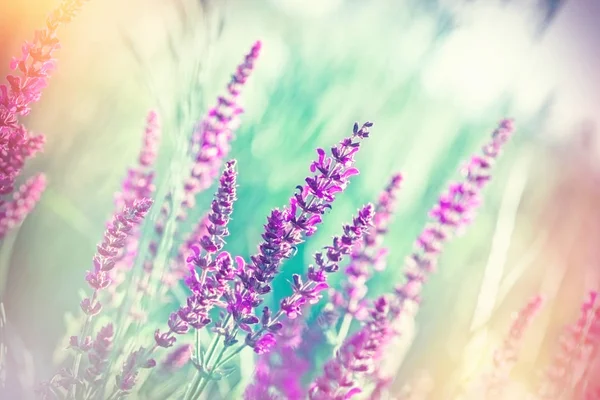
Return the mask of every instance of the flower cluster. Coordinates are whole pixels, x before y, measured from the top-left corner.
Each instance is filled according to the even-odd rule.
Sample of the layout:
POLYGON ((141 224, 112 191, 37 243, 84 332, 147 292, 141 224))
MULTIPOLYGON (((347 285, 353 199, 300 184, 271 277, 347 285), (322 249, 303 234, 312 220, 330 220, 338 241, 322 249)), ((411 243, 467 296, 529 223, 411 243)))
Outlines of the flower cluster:
POLYGON ((430 212, 431 222, 420 234, 415 244, 416 249, 407 260, 404 269, 405 282, 396 287, 397 303, 392 307, 394 318, 418 304, 421 287, 430 274, 435 270, 438 257, 445 243, 450 239, 453 234, 460 233, 472 220, 481 201, 481 191, 491 178, 490 170, 495 160, 499 155, 502 148, 513 132, 513 124, 511 120, 503 120, 492 134, 491 140, 483 146, 481 155, 473 156, 464 171, 465 179, 450 185, 446 192, 441 195, 438 202, 430 212))
POLYGON ((269 347, 275 343, 273 334, 279 331, 283 326, 278 320, 284 314, 290 319, 294 319, 301 315, 301 310, 305 305, 316 304, 322 296, 322 292, 328 288, 327 275, 338 271, 340 263, 345 255, 349 255, 353 247, 358 242, 371 226, 373 217, 373 207, 370 203, 359 210, 352 224, 343 225, 343 236, 333 238, 332 245, 325 248, 325 252, 318 252, 314 255, 315 265, 310 265, 305 280, 298 274, 294 274, 292 285, 293 294, 281 300, 279 311, 273 317, 268 307, 264 307, 261 322, 261 327, 252 334, 249 329, 244 328, 248 333, 244 342, 258 353, 269 352, 269 347))
MULTIPOLYGON (((156 112, 150 111, 147 116, 141 149, 138 158, 138 163, 135 167, 128 168, 126 176, 122 183, 121 191, 119 191, 115 197, 115 205, 117 210, 127 207, 131 207, 136 200, 147 198, 153 198, 156 189, 154 184, 155 176, 154 166, 157 158, 161 132, 156 112)), ((115 267, 111 273, 111 278, 114 283, 108 289, 114 301, 119 287, 126 279, 127 271, 132 268, 136 258, 139 245, 139 239, 141 232, 140 227, 136 226, 127 239, 125 249, 115 261, 115 267)))
POLYGON ((72 369, 63 368, 50 382, 43 383, 43 395, 48 397, 48 390, 55 392, 60 386, 72 394, 83 392, 85 383, 80 380, 80 365, 83 354, 87 352, 91 367, 87 370, 88 390, 92 390, 99 378, 96 374, 101 374, 105 367, 106 358, 114 333, 112 325, 101 328, 94 342, 89 334, 92 327, 91 323, 94 316, 100 313, 102 309, 102 305, 99 300, 99 293, 111 284, 110 273, 126 243, 127 238, 135 225, 140 223, 149 210, 152 204, 152 200, 148 199, 135 200, 133 205, 116 214, 111 225, 105 231, 103 240, 97 247, 97 252, 93 258, 93 268, 86 273, 86 280, 93 291, 92 295, 81 300, 80 306, 85 315, 85 319, 79 335, 70 336, 69 345, 76 353, 72 369))
POLYGON ((262 45, 260 41, 256 41, 243 61, 238 67, 227 86, 227 91, 226 95, 218 97, 216 105, 208 111, 207 115, 200 122, 192 137, 191 144, 191 151, 194 156, 194 164, 185 185, 186 196, 181 205, 179 219, 185 219, 185 210, 195 207, 195 195, 210 187, 219 172, 222 160, 230 153, 230 143, 233 139, 234 133, 239 125, 239 116, 243 111, 239 104, 239 96, 250 75, 259 56, 262 45))
POLYGON ((486 378, 485 386, 486 398, 492 399, 500 397, 508 379, 511 370, 517 360, 520 347, 524 333, 531 324, 535 316, 539 311, 543 303, 542 296, 534 296, 516 315, 508 333, 501 347, 495 351, 493 359, 493 367, 491 373, 486 378))
POLYGON ((309 400, 343 400, 348 399, 361 392, 358 379, 362 375, 373 371, 376 353, 380 351, 384 339, 390 329, 388 316, 389 312, 389 300, 383 295, 375 301, 369 320, 365 326, 347 340, 338 352, 324 367, 324 373, 313 382, 309 390, 309 400))
POLYGON ((24 166, 27 159, 32 157, 43 149, 46 138, 42 135, 33 135, 19 122, 19 118, 28 115, 30 111, 30 105, 40 99, 42 90, 46 87, 49 76, 56 66, 52 55, 60 46, 56 33, 60 25, 70 22, 85 0, 64 0, 58 8, 47 18, 46 29, 36 31, 33 42, 26 42, 22 47, 22 56, 11 59, 10 69, 17 71, 21 75, 7 75, 7 84, 0 85, 0 239, 6 236, 8 230, 20 224, 36 204, 45 188, 45 178, 39 174, 21 186, 11 199, 1 198, 14 192, 14 185, 24 166))
POLYGON ((597 291, 591 291, 588 300, 582 304, 580 315, 576 323, 568 327, 560 338, 560 346, 553 361, 545 373, 545 377, 538 391, 538 396, 543 400, 552 400, 562 398, 570 395, 580 377, 576 373, 589 362, 594 348, 598 348, 600 335, 600 298, 597 291))
POLYGON ((353 247, 365 236, 366 236, 374 214, 373 206, 369 204, 359 210, 358 214, 354 219, 352 225, 343 225, 344 234, 340 237, 335 237, 331 246, 327 247, 326 253, 318 252, 315 256, 315 265, 310 265, 308 269, 307 281, 303 282, 302 278, 297 274, 293 275, 293 295, 285 298, 281 302, 281 308, 288 318, 293 319, 299 315, 302 306, 307 303, 314 304, 321 298, 321 292, 329 287, 326 281, 328 273, 338 272, 339 264, 344 255, 350 254, 353 247))
POLYGON ((226 289, 228 282, 234 279, 235 273, 231 256, 226 252, 219 253, 223 247, 225 238, 230 234, 227 228, 233 209, 233 204, 236 199, 236 162, 233 160, 226 163, 225 169, 220 179, 220 185, 211 206, 211 211, 207 218, 209 222, 206 228, 206 233, 200 240, 199 245, 193 245, 193 254, 188 257, 187 261, 190 266, 190 275, 186 278, 186 283, 191 292, 186 304, 176 312, 172 313, 169 319, 169 330, 163 334, 157 329, 155 335, 156 344, 161 347, 171 347, 176 341, 174 334, 182 334, 187 332, 190 326, 196 330, 201 329, 212 321, 209 316, 210 310, 220 299, 226 289))
POLYGON ((96 386, 100 383, 104 373, 106 374, 113 343, 114 331, 112 324, 107 324, 99 330, 97 335, 92 344, 87 354, 89 360, 90 366, 86 369, 84 377, 89 382, 91 386, 96 386))
POLYGON ((276 209, 272 211, 265 226, 265 231, 262 236, 263 241, 259 246, 259 253, 251 257, 251 262, 240 272, 240 279, 244 286, 247 297, 246 301, 256 308, 262 301, 262 297, 271 291, 271 283, 284 260, 290 258, 294 253, 296 246, 302 242, 304 236, 311 236, 316 230, 317 225, 321 223, 325 210, 329 209, 337 194, 345 189, 349 182, 349 178, 359 173, 353 166, 355 153, 359 150, 361 141, 369 136, 369 128, 373 125, 368 121, 360 129, 358 124, 354 124, 353 135, 342 140, 338 145, 331 148, 331 155, 327 156, 323 149, 317 149, 318 159, 311 164, 310 171, 315 175, 307 177, 305 185, 297 187, 297 193, 290 199, 289 206, 282 210, 276 209))
POLYGON ((302 399, 304 392, 302 378, 310 369, 310 363, 299 351, 298 347, 303 341, 302 337, 305 330, 306 321, 302 318, 296 318, 281 329, 278 333, 277 343, 271 351, 259 356, 255 370, 255 381, 247 386, 244 392, 244 400, 281 399, 302 399))
POLYGON ((13 194, 11 199, 6 201, 0 199, 0 238, 4 237, 8 232, 23 222, 25 218, 33 209, 39 200, 46 186, 46 177, 42 174, 38 174, 27 181, 13 194))
POLYGON ((25 160, 33 155, 42 148, 44 141, 42 136, 30 136, 25 129, 18 121, 18 117, 26 116, 30 111, 30 105, 40 99, 42 90, 46 87, 49 74, 55 69, 55 61, 52 57, 53 53, 60 48, 56 33, 60 25, 70 22, 86 0, 63 0, 60 6, 47 18, 46 29, 36 31, 33 42, 23 44, 21 57, 13 58, 10 65, 11 69, 19 72, 21 76, 11 75, 7 76, 8 85, 0 85, 0 194, 7 194, 11 192, 16 178, 24 166, 25 160))
POLYGON ((362 239, 353 249, 351 255, 351 260, 345 271, 347 279, 342 286, 343 291, 332 291, 331 301, 326 312, 335 312, 340 309, 347 319, 354 318, 362 321, 368 314, 366 309, 368 305, 365 299, 367 292, 367 283, 371 276, 373 271, 381 271, 385 269, 385 260, 388 250, 382 246, 383 239, 387 232, 389 223, 393 214, 402 179, 401 174, 394 174, 386 187, 379 196, 378 201, 375 206, 374 217, 374 228, 365 233, 362 239))

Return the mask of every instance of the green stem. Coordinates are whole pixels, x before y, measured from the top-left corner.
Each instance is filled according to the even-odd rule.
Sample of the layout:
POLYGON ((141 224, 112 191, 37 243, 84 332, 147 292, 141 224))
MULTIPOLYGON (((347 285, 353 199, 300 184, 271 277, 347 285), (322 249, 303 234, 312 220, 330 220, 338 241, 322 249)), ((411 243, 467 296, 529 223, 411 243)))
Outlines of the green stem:
POLYGON ((16 241, 17 235, 17 230, 15 229, 14 231, 10 232, 2 240, 0 248, 0 299, 2 299, 6 286, 6 279, 8 275, 10 268, 10 262, 12 255, 12 250, 16 241))
POLYGON ((208 369, 207 374, 207 376, 202 378, 201 381, 202 382, 200 386, 193 396, 193 399, 198 399, 199 397, 203 392, 207 386, 211 379, 212 374, 217 368, 220 364, 220 362, 227 348, 223 346, 212 368, 208 369))
POLYGON ((339 331, 334 343, 334 353, 340 348, 347 336, 349 332, 352 323, 353 317, 350 313, 345 313, 344 317, 340 326, 339 331))
MULTIPOLYGON (((192 380, 188 386, 188 390, 186 392, 184 396, 184 400, 190 399, 189 395, 191 395, 196 391, 202 380, 202 376, 199 371, 196 371, 192 380)), ((209 351, 206 357, 205 361, 205 365, 208 366, 219 342, 220 336, 217 334, 215 334, 209 347, 209 351)), ((200 344, 199 333, 197 329, 196 334, 196 354, 199 355, 199 348, 200 344)))

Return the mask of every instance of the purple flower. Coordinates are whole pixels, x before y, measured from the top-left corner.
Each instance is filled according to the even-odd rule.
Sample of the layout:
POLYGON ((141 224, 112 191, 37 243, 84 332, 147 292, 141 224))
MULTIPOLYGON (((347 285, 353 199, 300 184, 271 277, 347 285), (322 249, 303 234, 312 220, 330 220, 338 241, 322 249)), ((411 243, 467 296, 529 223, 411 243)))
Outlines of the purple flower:
POLYGON ((153 368, 156 364, 155 360, 147 357, 146 350, 141 347, 139 349, 129 354, 122 367, 121 372, 116 378, 116 392, 122 394, 128 394, 133 388, 135 386, 140 369, 153 368))
POLYGON ((589 361, 589 351, 599 347, 600 331, 600 297, 596 291, 592 291, 581 307, 579 317, 575 323, 565 329, 559 338, 559 346, 549 366, 545 372, 538 393, 540 399, 551 400, 568 397, 575 394, 570 392, 574 378, 574 373, 589 361), (568 387, 570 391, 565 391, 568 387))
POLYGON ((154 167, 160 142, 161 132, 157 114, 152 110, 147 115, 142 147, 138 157, 138 165, 128 169, 127 175, 122 184, 122 190, 116 195, 115 204, 118 209, 132 205, 133 201, 142 198, 150 198, 154 195, 155 187, 153 182, 155 176, 154 167))
POLYGON ((227 94, 218 98, 215 106, 209 110, 207 114, 198 125, 192 137, 191 144, 191 151, 194 156, 194 163, 189 177, 185 183, 185 198, 181 205, 179 219, 184 219, 186 210, 192 208, 195 204, 195 198, 198 193, 210 187, 214 179, 218 175, 222 160, 229 154, 230 148, 229 143, 233 140, 235 131, 239 124, 239 115, 244 111, 237 102, 242 88, 254 68, 254 64, 259 56, 262 45, 260 41, 257 41, 246 56, 244 62, 238 66, 227 87, 227 94))
POLYGON ((229 281, 234 280, 235 276, 232 257, 226 252, 219 253, 225 243, 225 238, 230 234, 227 228, 233 209, 233 204, 236 199, 236 183, 237 173, 235 159, 226 163, 225 169, 220 179, 220 184, 211 206, 211 211, 207 218, 209 223, 206 228, 207 233, 202 237, 197 245, 192 246, 192 253, 187 259, 190 269, 190 275, 185 279, 191 293, 186 302, 178 311, 171 314, 169 321, 169 331, 162 334, 159 329, 154 333, 157 345, 163 347, 171 347, 176 340, 172 333, 180 334, 187 332, 187 327, 191 326, 195 329, 201 329, 212 321, 209 316, 210 310, 218 303, 227 287, 229 281))
MULTIPOLYGON (((125 247, 127 239, 135 225, 139 224, 148 211, 153 202, 149 199, 135 200, 131 207, 127 207, 121 212, 115 215, 111 226, 105 232, 103 241, 97 247, 97 252, 94 256, 93 260, 94 268, 87 273, 86 278, 90 286, 94 289, 94 293, 105 288, 111 283, 108 274, 115 267, 115 262, 120 254, 120 250, 125 247)), ((91 307, 96 307, 92 304, 99 304, 93 295, 94 299, 86 299, 91 307)))
POLYGON ((271 351, 258 357, 254 381, 246 387, 244 394, 244 400, 261 400, 265 398, 265 392, 274 398, 290 400, 300 400, 306 397, 302 381, 304 376, 310 369, 310 363, 298 347, 306 342, 303 338, 305 327, 305 321, 300 317, 285 326, 278 334, 277 343, 271 351), (268 371, 268 375, 263 373, 268 371))
POLYGON ((30 111, 30 105, 40 99, 42 90, 46 87, 49 76, 55 67, 55 61, 52 57, 53 53, 61 47, 55 33, 59 26, 69 22, 81 7, 85 0, 64 0, 60 6, 54 10, 46 22, 46 29, 36 31, 33 42, 23 44, 21 57, 13 58, 10 64, 11 69, 19 72, 21 76, 11 75, 6 76, 8 85, 0 85, 0 195, 5 195, 12 192, 16 178, 20 173, 27 159, 43 148, 44 140, 43 136, 32 137, 28 135, 24 127, 19 124, 18 117, 27 115, 30 111))
POLYGON ((389 310, 389 301, 383 296, 376 300, 368 322, 365 326, 347 340, 333 358, 327 362, 324 368, 324 373, 313 381, 309 390, 309 400, 341 400, 348 399, 361 392, 357 378, 361 375, 372 372, 375 368, 376 356, 384 344, 387 333, 390 329, 390 323, 388 318, 389 310))
MULTIPOLYGON (((115 197, 115 205, 118 210, 124 207, 131 207, 134 201, 144 198, 153 198, 155 191, 154 179, 155 175, 154 166, 160 141, 160 128, 157 115, 154 111, 150 111, 147 116, 142 148, 138 157, 138 165, 128 169, 126 177, 123 181, 121 190, 115 197)), ((134 231, 128 236, 125 249, 115 261, 115 268, 111 271, 110 278, 114 283, 107 289, 114 302, 116 299, 116 295, 120 285, 126 281, 128 270, 132 268, 138 253, 139 241, 141 232, 139 227, 135 227, 134 231)), ((137 286, 143 291, 147 281, 143 281, 137 286)), ((146 316, 141 311, 137 319, 142 319, 146 316)), ((148 274, 144 279, 150 279, 148 274)))
POLYGON ((273 377, 273 372, 266 359, 259 358, 259 359, 256 365, 253 383, 247 386, 243 396, 244 400, 291 400, 278 393, 273 393, 272 387, 273 377))
POLYGON ((192 346, 188 344, 184 344, 179 346, 170 352, 165 359, 161 365, 161 371, 171 373, 176 371, 183 367, 189 361, 191 357, 192 346))
POLYGON ((324 149, 317 149, 318 159, 311 164, 310 170, 315 175, 307 177, 305 186, 297 186, 298 192, 289 200, 289 206, 282 210, 274 209, 267 221, 258 253, 251 257, 251 263, 241 271, 240 278, 245 288, 245 295, 250 296, 252 302, 257 306, 262 302, 262 296, 271 291, 270 283, 274 278, 284 260, 291 258, 296 248, 303 240, 303 235, 310 236, 316 231, 317 225, 321 223, 321 217, 335 199, 335 195, 345 189, 351 176, 358 174, 358 170, 352 166, 354 162, 354 154, 359 150, 361 141, 369 136, 369 129, 373 124, 367 121, 360 129, 358 124, 354 124, 353 135, 344 139, 336 146, 332 147, 330 156, 326 156, 324 149))
POLYGON ((276 340, 274 335, 270 333, 267 333, 254 343, 253 348, 254 346, 254 352, 259 355, 268 353, 276 344, 276 340))
POLYGON ((110 354, 112 349, 113 343, 114 332, 112 324, 108 324, 100 329, 93 343, 91 350, 87 353, 90 365, 86 370, 85 377, 92 385, 96 385, 101 380, 104 373, 107 372, 107 368, 110 354))
POLYGON ((27 181, 21 186, 17 192, 13 193, 11 200, 6 200, 0 199, 0 239, 4 237, 9 231, 22 223, 26 217, 33 209, 39 200, 46 186, 46 177, 42 174, 38 174, 27 181))
POLYGON ((200 242, 203 237, 208 234, 208 227, 210 222, 207 214, 195 225, 195 229, 189 235, 187 239, 181 245, 178 250, 177 254, 173 259, 171 263, 170 268, 166 273, 166 277, 163 277, 163 282, 170 286, 174 286, 189 273, 189 269, 187 268, 186 255, 193 253, 197 242, 200 242))
POLYGON ((368 204, 359 210, 357 217, 354 218, 352 225, 343 225, 344 234, 340 237, 334 237, 332 246, 327 246, 325 254, 319 252, 315 254, 315 265, 310 265, 308 269, 307 280, 305 284, 299 275, 293 275, 293 295, 285 298, 281 301, 280 308, 291 320, 299 314, 301 306, 307 303, 314 304, 322 297, 321 293, 329 287, 326 282, 327 278, 326 274, 338 271, 340 262, 343 258, 343 256, 351 253, 352 249, 362 238, 367 233, 373 219, 374 211, 372 204, 368 204))
POLYGON ((465 180, 451 184, 446 192, 442 193, 437 204, 431 210, 430 215, 432 222, 427 225, 417 239, 415 246, 416 250, 408 258, 405 264, 404 273, 405 281, 396 288, 397 302, 392 308, 395 319, 408 307, 414 308, 418 303, 422 285, 427 278, 435 269, 438 257, 445 243, 455 234, 461 233, 474 217, 475 211, 481 202, 481 192, 491 177, 490 171, 495 159, 499 156, 502 146, 507 142, 513 131, 513 124, 511 120, 503 120, 492 134, 491 140, 482 147, 482 155, 475 155, 464 169, 465 180))
POLYGON ((280 309, 276 315, 272 317, 268 307, 264 307, 261 322, 261 327, 254 333, 247 333, 246 344, 253 348, 264 333, 268 334, 279 331, 283 325, 277 320, 284 314, 290 319, 294 319, 300 315, 303 307, 308 304, 315 304, 321 297, 323 292, 329 287, 327 283, 327 274, 339 271, 339 264, 345 255, 349 255, 352 249, 371 225, 373 217, 373 207, 370 203, 359 210, 352 224, 343 225, 343 234, 338 237, 334 237, 332 245, 325 247, 325 252, 317 252, 314 257, 316 265, 309 265, 305 280, 298 274, 293 274, 293 294, 281 300, 280 309))
POLYGON ((351 256, 351 260, 345 271, 348 278, 344 284, 342 293, 334 294, 334 301, 336 306, 341 308, 355 318, 362 321, 366 316, 366 311, 364 299, 367 292, 366 284, 372 274, 372 270, 381 271, 385 266, 384 260, 388 250, 381 247, 383 238, 387 232, 387 228, 396 205, 396 200, 402 179, 401 174, 394 174, 384 191, 380 194, 379 199, 375 207, 375 212, 373 220, 374 228, 363 234, 362 240, 354 246, 351 256))
POLYGON ((507 335, 504 340, 502 346, 494 352, 492 370, 484 376, 485 398, 493 399, 496 398, 502 398, 502 392, 508 381, 511 370, 517 361, 518 354, 525 331, 530 325, 543 304, 543 300, 541 296, 535 296, 515 315, 514 320, 507 335))

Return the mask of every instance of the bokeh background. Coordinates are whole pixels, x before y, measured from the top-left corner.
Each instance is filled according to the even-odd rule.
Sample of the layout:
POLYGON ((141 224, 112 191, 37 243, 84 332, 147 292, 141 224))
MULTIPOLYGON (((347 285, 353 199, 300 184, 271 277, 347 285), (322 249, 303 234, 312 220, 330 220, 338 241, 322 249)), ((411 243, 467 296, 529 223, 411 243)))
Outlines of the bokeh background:
MULTIPOLYGON (((157 109, 165 126, 158 180, 166 181, 174 149, 182 138, 173 123, 177 100, 192 91, 198 120, 220 91, 241 57, 257 38, 263 42, 263 54, 243 96, 246 112, 231 154, 240 162, 239 192, 228 250, 246 256, 255 249, 267 212, 283 204, 307 173, 316 147, 328 147, 349 132, 354 121, 374 121, 373 134, 357 159, 361 173, 336 204, 318 233, 286 267, 276 286, 275 299, 287 292, 287 279, 309 263, 312 252, 326 242, 362 203, 373 200, 392 172, 400 171, 406 176, 398 213, 386 242, 391 251, 387 270, 373 278, 371 296, 390 290, 436 196, 448 181, 457 177, 461 162, 480 145, 503 116, 515 118, 518 131, 499 164, 479 217, 467 234, 448 247, 438 271, 424 291, 424 302, 415 326, 416 336, 399 375, 402 382, 424 369, 436 380, 476 372, 509 326, 511 314, 538 292, 549 300, 528 338, 520 366, 525 386, 529 382, 525 372, 546 362, 562 326, 575 319, 584 294, 600 284, 598 244, 600 229, 597 122, 600 114, 600 25, 600 2, 593 0, 550 1, 444 0, 361 1, 353 0, 233 0, 209 6, 210 12, 201 12, 195 1, 156 0, 90 1, 73 23, 62 29, 58 71, 26 122, 31 130, 47 134, 46 151, 28 164, 24 177, 43 170, 49 177, 49 187, 38 206, 15 235, 12 251, 2 262, 7 272, 4 300, 12 338, 33 355, 14 362, 34 365, 38 380, 51 375, 54 349, 64 347, 65 312, 76 312, 84 275, 113 207, 112 200, 127 167, 135 162, 148 109, 157 109), (200 66, 200 86, 189 86, 189 72, 200 66)), ((1 72, 7 73, 9 60, 59 2, 55 0, 0 0, 1 72)), ((194 216, 201 217, 212 195, 200 195, 194 216)))

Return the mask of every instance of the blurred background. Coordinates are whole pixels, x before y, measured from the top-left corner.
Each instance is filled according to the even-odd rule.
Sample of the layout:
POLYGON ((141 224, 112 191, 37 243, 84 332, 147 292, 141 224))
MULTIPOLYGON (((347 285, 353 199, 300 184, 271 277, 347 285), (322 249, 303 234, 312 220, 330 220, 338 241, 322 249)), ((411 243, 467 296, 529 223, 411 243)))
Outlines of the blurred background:
MULTIPOLYGON (((199 64, 202 84, 195 90, 198 119, 221 91, 235 67, 256 39, 263 41, 263 53, 242 97, 246 111, 231 155, 239 160, 239 192, 228 250, 245 256, 254 251, 268 210, 283 205, 307 173, 316 147, 329 147, 349 132, 354 121, 374 121, 373 134, 358 156, 359 175, 340 198, 314 238, 287 264, 273 298, 286 294, 288 277, 308 265, 312 252, 325 244, 361 204, 374 199, 394 171, 405 175, 399 210, 386 241, 391 251, 387 270, 373 278, 370 297, 390 290, 402 272, 400 268, 441 189, 457 175, 462 162, 483 143, 502 117, 516 118, 517 133, 498 165, 481 214, 466 235, 449 245, 437 273, 426 288, 416 326, 417 334, 402 369, 400 382, 412 378, 416 370, 425 370, 437 381, 453 373, 469 375, 478 368, 509 327, 511 315, 539 292, 549 300, 530 335, 520 366, 524 372, 545 363, 563 325, 575 319, 586 293, 600 284, 598 245, 600 228, 597 124, 600 120, 600 25, 600 2, 593 0, 395 0, 234 0, 212 4, 202 1, 210 12, 202 13, 193 1, 157 0, 89 1, 75 21, 62 29, 58 71, 26 122, 30 130, 48 135, 44 153, 28 163, 23 179, 40 170, 48 175, 49 187, 38 206, 18 231, 11 256, 3 262, 8 269, 5 306, 13 337, 34 356, 30 359, 41 379, 51 375, 54 348, 64 348, 65 312, 76 312, 85 274, 112 208, 113 197, 128 166, 135 162, 148 109, 157 109, 165 126, 159 164, 166 170, 179 137, 171 128, 178 97, 190 90, 185 72, 199 64)), ((55 0, 0 0, 1 73, 8 73, 8 63, 59 2, 55 0)), ((198 217, 202 215, 211 198, 210 190, 199 197, 198 217)))

